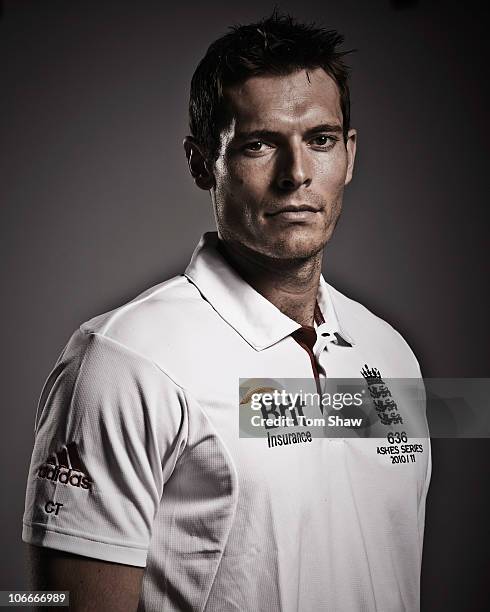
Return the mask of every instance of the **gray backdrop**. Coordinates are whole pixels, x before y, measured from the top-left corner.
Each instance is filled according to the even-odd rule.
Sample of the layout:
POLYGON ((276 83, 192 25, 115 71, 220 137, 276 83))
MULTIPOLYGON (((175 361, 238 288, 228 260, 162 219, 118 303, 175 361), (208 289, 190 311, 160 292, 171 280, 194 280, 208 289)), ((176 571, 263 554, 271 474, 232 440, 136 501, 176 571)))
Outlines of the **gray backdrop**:
MULTIPOLYGON (((147 287, 182 271, 201 233, 214 227, 208 196, 195 188, 188 174, 181 142, 187 131, 186 108, 190 75, 208 44, 232 23, 254 20, 271 12, 273 5, 255 0, 239 3, 211 0, 206 2, 96 1, 4 1, 0 24, 1 222, 2 316, 2 571, 0 589, 23 588, 26 583, 20 537, 25 478, 32 444, 35 407, 44 380, 70 334, 83 320, 121 304, 147 287)), ((354 181, 346 192, 344 213, 326 256, 325 273, 330 282, 396 326, 413 346, 426 376, 488 377, 488 164, 488 45, 483 12, 476 3, 372 0, 366 2, 293 0, 277 5, 300 18, 319 21, 346 34, 346 47, 359 49, 352 57, 352 121, 359 133, 359 150, 354 181)), ((423 573, 423 610, 483 610, 487 598, 489 498, 487 488, 488 440, 433 440, 434 472, 428 503, 423 573)))

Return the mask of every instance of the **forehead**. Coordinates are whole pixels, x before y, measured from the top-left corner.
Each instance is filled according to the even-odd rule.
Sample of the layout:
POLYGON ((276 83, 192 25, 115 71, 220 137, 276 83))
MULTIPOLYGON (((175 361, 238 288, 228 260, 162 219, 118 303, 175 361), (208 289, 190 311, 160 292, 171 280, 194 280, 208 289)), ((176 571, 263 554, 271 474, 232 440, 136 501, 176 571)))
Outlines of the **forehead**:
POLYGON ((284 76, 268 75, 254 76, 242 83, 226 89, 225 93, 228 111, 231 116, 231 127, 243 129, 285 129, 301 126, 307 127, 313 123, 336 123, 342 126, 342 115, 339 91, 336 83, 323 69, 318 68, 311 70, 303 70, 284 76))

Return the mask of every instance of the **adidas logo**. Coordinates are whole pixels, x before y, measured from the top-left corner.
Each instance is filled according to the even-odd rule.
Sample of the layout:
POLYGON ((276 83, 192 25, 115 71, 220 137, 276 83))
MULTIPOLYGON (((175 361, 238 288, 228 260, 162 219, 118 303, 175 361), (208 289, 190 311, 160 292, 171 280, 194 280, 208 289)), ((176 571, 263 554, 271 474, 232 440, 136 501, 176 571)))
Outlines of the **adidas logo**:
POLYGON ((90 491, 93 483, 91 478, 79 455, 76 443, 72 442, 51 456, 50 455, 40 467, 37 476, 40 478, 47 479, 56 482, 82 488, 90 491))

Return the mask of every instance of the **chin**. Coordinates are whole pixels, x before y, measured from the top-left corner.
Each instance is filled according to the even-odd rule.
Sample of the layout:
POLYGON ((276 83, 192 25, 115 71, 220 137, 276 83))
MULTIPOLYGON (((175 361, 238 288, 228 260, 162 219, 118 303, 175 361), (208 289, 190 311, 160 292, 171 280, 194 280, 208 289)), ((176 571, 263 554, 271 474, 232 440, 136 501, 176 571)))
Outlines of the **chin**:
POLYGON ((268 224, 268 227, 261 228, 262 230, 255 238, 256 245, 258 235, 262 235, 262 252, 268 256, 277 259, 291 260, 298 259, 307 259, 316 255, 322 251, 332 234, 336 223, 329 219, 320 219, 315 223, 268 224))
POLYGON ((274 258, 287 260, 308 259, 316 255, 323 250, 327 241, 325 235, 318 236, 303 232, 299 233, 294 232, 286 232, 276 240, 269 244, 269 255, 274 258))

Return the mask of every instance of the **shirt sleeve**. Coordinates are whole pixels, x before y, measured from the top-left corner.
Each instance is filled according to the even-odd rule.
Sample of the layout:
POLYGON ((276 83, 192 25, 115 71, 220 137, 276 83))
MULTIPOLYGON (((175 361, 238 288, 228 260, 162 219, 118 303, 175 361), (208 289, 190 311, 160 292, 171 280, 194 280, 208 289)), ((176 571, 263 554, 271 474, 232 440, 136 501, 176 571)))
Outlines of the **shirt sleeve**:
POLYGON ((427 405, 427 396, 423 379, 419 364, 417 364, 420 376, 420 394, 419 401, 423 407, 423 416, 425 423, 426 438, 420 440, 427 455, 426 460, 426 465, 425 478, 422 491, 422 494, 419 500, 418 511, 419 541, 420 549, 422 554, 425 528, 426 503, 432 472, 432 454, 430 432, 428 427, 426 407, 427 405))
POLYGON ((108 337, 79 330, 74 334, 47 380, 41 396, 35 432, 35 442, 29 469, 22 537, 25 542, 99 559, 136 566, 145 566, 154 518, 163 492, 163 488, 185 446, 187 412, 184 391, 151 361, 108 337))

